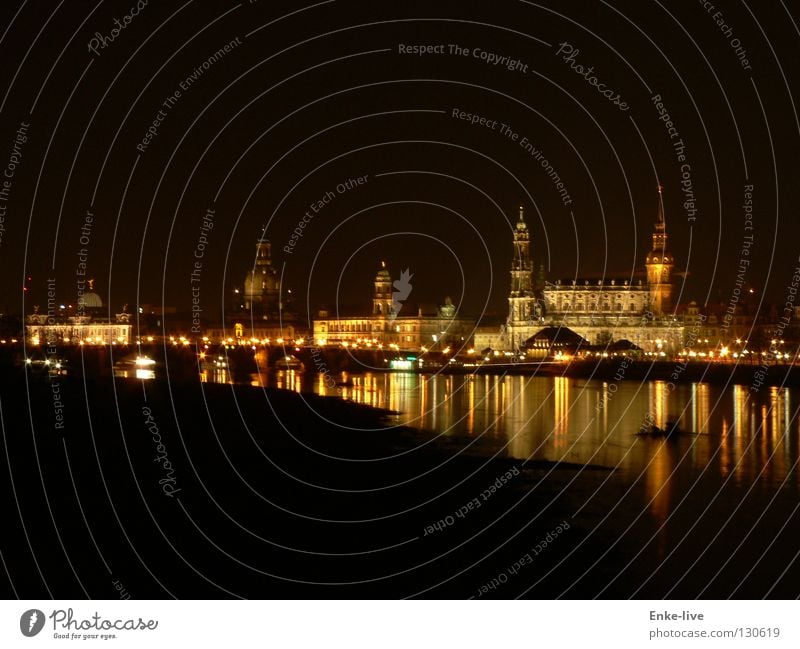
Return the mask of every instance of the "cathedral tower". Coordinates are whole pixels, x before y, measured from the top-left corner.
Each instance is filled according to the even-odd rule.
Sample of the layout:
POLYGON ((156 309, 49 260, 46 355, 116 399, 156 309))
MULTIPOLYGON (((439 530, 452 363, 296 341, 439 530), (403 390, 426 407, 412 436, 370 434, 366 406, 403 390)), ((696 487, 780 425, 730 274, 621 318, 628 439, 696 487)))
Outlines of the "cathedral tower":
POLYGON ((532 263, 530 253, 530 237, 527 225, 524 220, 523 209, 520 205, 518 221, 515 228, 513 245, 514 249, 511 268, 511 297, 525 297, 533 294, 532 269, 532 263))
POLYGON ((674 265, 674 257, 668 252, 667 243, 668 236, 665 231, 665 224, 663 202, 663 189, 659 184, 658 191, 658 198, 657 219, 654 231, 652 236, 653 242, 652 250, 647 254, 646 261, 647 276, 650 294, 650 307, 654 315, 661 315, 670 311, 672 307, 672 272, 674 265))
POLYGON ((529 321, 534 314, 535 299, 533 288, 533 270, 530 252, 530 234, 524 219, 523 209, 520 205, 518 221, 515 227, 513 244, 514 248, 511 266, 511 289, 509 297, 509 323, 519 323, 529 321))
POLYGON ((513 256, 511 264, 511 288, 509 296, 509 313, 506 325, 506 343, 511 350, 517 350, 522 348, 525 342, 535 331, 539 327, 534 288, 533 267, 530 248, 530 233, 524 219, 523 209, 520 205, 518 220, 515 226, 513 242, 513 256))

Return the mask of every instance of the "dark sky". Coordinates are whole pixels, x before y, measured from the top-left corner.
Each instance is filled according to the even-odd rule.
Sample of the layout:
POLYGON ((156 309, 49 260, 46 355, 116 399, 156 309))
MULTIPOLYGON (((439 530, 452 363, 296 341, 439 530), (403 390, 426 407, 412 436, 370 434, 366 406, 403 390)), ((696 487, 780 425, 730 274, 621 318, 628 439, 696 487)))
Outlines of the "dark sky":
POLYGON ((395 279, 407 267, 414 275, 412 301, 441 302, 446 294, 473 316, 487 310, 505 313, 512 222, 521 203, 532 227, 535 262, 547 265, 549 278, 641 272, 656 212, 658 181, 664 186, 668 233, 679 270, 680 301, 727 301, 735 284, 746 235, 754 235, 745 281, 768 300, 782 301, 800 250, 797 107, 799 11, 781 3, 703 2, 354 2, 148 3, 96 54, 87 50, 92 38, 108 38, 137 2, 116 2, 3 2, 0 11, 3 104, 0 108, 0 168, 18 159, 7 193, 0 251, 3 312, 21 312, 24 277, 34 278, 24 310, 45 302, 45 280, 55 276, 61 302, 75 300, 77 255, 85 247, 89 273, 114 312, 124 304, 163 303, 187 309, 192 297, 190 278, 207 208, 216 210, 198 274, 203 310, 212 316, 253 263, 255 241, 265 226, 286 285, 310 305, 367 302, 378 261, 385 258, 395 279), (335 196, 309 221, 290 255, 283 250, 299 220, 328 191, 335 196), (538 160, 520 145, 526 137, 559 175, 571 200, 567 206, 538 160), (454 107, 498 123, 492 128, 452 117, 454 107), (745 185, 753 185, 752 231, 742 211, 745 185), (658 94, 675 127, 672 138, 651 97, 658 94), (488 63, 480 53, 520 60, 515 69, 488 63), (399 53, 400 46, 440 45, 432 54, 399 53), (87 245, 80 240, 87 209, 95 216, 87 245), (692 186, 696 212, 684 206, 683 178, 692 186), (368 179, 354 188, 337 192, 337 185, 363 175, 368 179), (137 150, 155 119, 160 122, 143 153, 137 150), (592 83, 603 84, 627 110, 604 96, 592 83), (27 122, 27 142, 16 144, 16 131, 27 122), (502 123, 518 134, 516 142, 499 130, 502 123), (230 51, 203 67, 227 43, 230 51), (685 144, 683 164, 672 144, 685 144), (450 44, 466 49, 467 55, 451 53, 450 44))

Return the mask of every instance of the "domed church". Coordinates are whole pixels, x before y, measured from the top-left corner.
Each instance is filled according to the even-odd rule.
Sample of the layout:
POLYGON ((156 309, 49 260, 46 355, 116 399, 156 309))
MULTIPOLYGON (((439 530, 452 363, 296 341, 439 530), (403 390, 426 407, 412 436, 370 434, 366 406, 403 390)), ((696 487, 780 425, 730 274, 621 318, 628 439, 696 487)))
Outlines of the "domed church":
POLYGON ((270 241, 262 237, 256 242, 256 254, 253 266, 245 277, 242 296, 243 300, 242 308, 253 313, 254 319, 277 319, 280 309, 280 294, 279 279, 277 271, 272 264, 270 241))

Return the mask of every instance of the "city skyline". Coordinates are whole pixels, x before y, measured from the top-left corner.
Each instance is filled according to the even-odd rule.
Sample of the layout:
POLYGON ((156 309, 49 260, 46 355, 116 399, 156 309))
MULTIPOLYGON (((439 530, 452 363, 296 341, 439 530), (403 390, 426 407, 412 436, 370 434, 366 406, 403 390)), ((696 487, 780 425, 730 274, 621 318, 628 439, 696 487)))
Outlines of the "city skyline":
POLYGON ((48 3, 0 2, 0 314, 0 510, 0 609, 0 645, 16 646, 24 638, 145 640, 148 645, 205 643, 308 645, 321 629, 333 644, 370 646, 402 618, 394 643, 449 640, 471 646, 504 640, 508 615, 490 605, 461 629, 447 629, 440 611, 391 619, 367 635, 386 599, 446 599, 448 613, 463 611, 457 600, 537 600, 547 618, 526 641, 639 646, 649 640, 705 637, 792 643, 800 564, 796 534, 800 510, 800 341, 800 109, 800 11, 792 3, 516 0, 373 3, 345 0, 157 3, 147 0, 48 3), (270 601, 278 614, 256 617, 241 600, 270 601), (369 613, 340 614, 337 600, 354 600, 369 613), (548 600, 565 600, 568 619, 549 615, 548 600), (207 605, 225 613, 202 618, 207 605))
MULTIPOLYGON (((508 42, 511 25, 481 31, 480 41, 467 22, 450 21, 453 31, 441 52, 401 53, 397 44, 438 43, 430 8, 392 9, 420 17, 411 33, 406 22, 383 26, 364 46, 375 54, 349 53, 275 87, 286 60, 273 61, 276 78, 250 98, 243 82, 230 84, 221 72, 236 61, 244 72, 258 64, 257 32, 244 40, 237 18, 210 41, 194 39, 151 80, 141 79, 142 96, 129 95, 115 78, 117 56, 132 54, 130 34, 149 25, 155 13, 143 11, 117 41, 81 57, 86 77, 102 79, 110 90, 86 131, 69 127, 85 118, 81 103, 102 99, 80 91, 73 97, 48 82, 65 102, 35 102, 36 92, 8 93, 4 110, 21 117, 1 124, 15 169, 2 199, 6 209, 2 252, 15 272, 2 276, 3 312, 22 314, 24 277, 33 276, 39 290, 52 274, 65 289, 72 284, 82 249, 87 272, 105 281, 107 304, 164 303, 185 310, 193 298, 183 279, 192 272, 198 240, 206 236, 202 289, 210 310, 219 306, 252 254, 252 241, 265 231, 285 268, 284 283, 313 304, 327 303, 337 290, 331 278, 345 267, 352 277, 366 277, 376 258, 419 269, 419 290, 434 298, 436 278, 470 285, 466 309, 479 314, 488 294, 490 311, 500 311, 504 297, 498 287, 508 254, 503 233, 513 229, 517 205, 524 205, 544 263, 553 277, 627 273, 637 266, 653 208, 653 186, 664 185, 666 213, 675 250, 685 250, 686 294, 701 303, 727 300, 738 261, 738 245, 728 244, 721 223, 738 220, 736 240, 745 235, 745 202, 755 209, 757 228, 747 284, 771 302, 779 302, 793 262, 791 243, 797 235, 790 213, 800 199, 790 182, 776 195, 771 175, 776 165, 787 178, 797 171, 797 159, 775 131, 796 121, 778 83, 760 82, 755 93, 743 83, 751 71, 720 63, 737 54, 720 49, 713 69, 692 48, 672 52, 672 66, 692 70, 692 94, 663 58, 652 60, 653 78, 645 83, 629 67, 613 90, 627 101, 626 112, 598 94, 576 70, 591 67, 602 82, 621 62, 579 34, 561 31, 548 56, 536 49, 542 44, 508 42), (295 93, 286 119, 273 119, 274 99, 287 89, 295 93), (344 83, 360 104, 354 113, 328 95, 344 83), (318 275, 309 278, 307 259, 324 244, 328 247, 318 275), (171 182, 196 151, 205 153, 191 177, 171 182), (315 215, 289 255, 285 251, 299 222, 307 212, 315 215), (129 118, 111 128, 96 117, 120 107, 129 118), (86 138, 114 142, 114 148, 90 155, 86 138), (309 120, 325 124, 318 135, 297 137, 309 120), (504 55, 528 64, 528 71, 496 64, 504 55), (462 277, 456 259, 474 259, 474 274, 462 277), (446 84, 424 80, 441 67, 452 77, 446 84), (136 148, 154 120, 159 122, 144 152, 136 148), (373 78, 377 66, 392 78, 421 80, 382 82, 373 78), (207 138, 191 124, 190 115, 213 129, 207 138), (211 230, 203 231, 208 209, 217 215, 211 230), (563 115, 567 129, 554 129, 556 115, 563 115), (717 140, 732 154, 714 155, 717 140), (420 232, 432 238, 399 235, 398 231, 420 232), (504 263, 491 264, 486 249, 504 263), (451 43, 471 52, 449 52, 451 43), (451 254, 432 240, 454 246, 451 254), (509 174, 492 161, 505 160, 509 174), (365 255, 349 256, 363 244, 365 255), (699 119, 690 109, 704 105, 699 119), (25 116, 35 104, 37 119, 25 116), (42 170, 27 162, 42 159, 42 170), (711 92, 724 83, 725 94, 711 92)), ((631 60, 639 61, 651 43, 635 29, 625 47, 631 60)), ((713 21, 686 23, 708 40, 717 36, 713 21)), ((597 30, 614 32, 613 13, 598 12, 597 30)), ((355 281, 345 283, 343 302, 357 302, 361 291, 355 281)), ((761 52, 763 73, 781 79, 781 70, 763 63, 772 53, 761 52)), ((353 24, 346 11, 332 13, 333 23, 353 24)), ((131 64, 122 71, 138 81, 139 68, 131 64)), ((526 8, 517 6, 504 19, 510 21, 526 8)), ((308 13, 319 21, 330 9, 308 13)), ((637 18, 646 24, 653 19, 642 10, 637 18)), ((243 18, 258 10, 249 6, 238 14, 243 18)))
MULTIPOLYGON (((532 238, 538 258, 532 258, 535 274, 546 281, 582 281, 586 277, 593 277, 597 279, 627 279, 634 281, 646 276, 645 264, 641 260, 642 252, 649 249, 647 244, 637 243, 634 248, 639 256, 639 261, 626 267, 621 265, 600 269, 590 267, 577 269, 573 276, 558 275, 545 269, 545 257, 540 250, 542 242, 534 234, 532 238)), ((354 271, 342 271, 340 275, 339 283, 343 293, 348 296, 348 301, 342 301, 337 295, 323 294, 319 301, 310 305, 310 316, 321 307, 327 307, 340 302, 348 309, 352 310, 353 306, 366 304, 368 299, 364 298, 363 287, 369 283, 368 273, 364 274, 354 271), (360 300, 357 291, 361 293, 360 300)), ((77 307, 87 281, 98 282, 98 277, 88 277, 89 273, 86 262, 86 250, 81 248, 78 252, 78 278, 63 292, 75 294, 73 299, 63 299, 63 294, 57 298, 60 303, 68 304, 72 307, 77 307)), ((239 279, 231 279, 227 288, 218 297, 220 301, 215 310, 221 312, 224 299, 226 311, 240 307, 236 303, 246 291, 246 282, 239 279)), ((47 284, 52 280, 49 276, 37 284, 32 277, 28 276, 25 283, 26 292, 31 310, 37 305, 41 307, 47 296, 47 284), (35 299, 37 295, 44 298, 37 303, 35 299)), ((692 301, 698 302, 702 296, 687 295, 687 276, 692 274, 679 268, 686 266, 675 266, 676 295, 681 297, 680 305, 684 306, 692 301)), ((506 289, 502 285, 502 277, 498 279, 488 300, 490 317, 494 317, 505 308, 506 289)), ((424 301, 429 303, 441 299, 443 295, 434 294, 429 287, 434 283, 429 280, 421 283, 420 290, 425 296, 424 301)), ((393 263, 391 257, 379 254, 374 257, 364 256, 357 267, 363 267, 371 262, 375 265, 377 259, 388 259, 390 267, 403 266, 405 262, 393 263)), ((285 253, 285 245, 283 251, 279 248, 270 253, 276 269, 282 267, 291 257, 285 253)), ((288 292, 294 301, 297 308, 298 290, 297 286, 275 286, 285 300, 288 292)), ((501 260, 506 255, 510 264, 514 256, 513 252, 509 252, 509 248, 507 244, 489 252, 501 260)), ((199 283, 202 271, 202 264, 200 270, 190 267, 190 283, 199 283)), ((111 310, 122 310, 123 306, 133 305, 133 300, 125 300, 119 297, 120 307, 108 305, 111 310)), ((250 270, 240 270, 239 276, 258 267, 258 253, 256 253, 250 270)), ((718 300, 710 299, 709 304, 721 303, 724 294, 720 290, 717 294, 718 300)), ((144 298, 140 304, 148 306, 160 304, 144 298)), ((657 201, 655 209, 657 215, 663 211, 663 204, 657 201)), ((646 223, 642 223, 636 232, 646 232, 646 223)), ((255 239, 256 244, 260 239, 272 244, 268 237, 263 236, 255 239)), ((163 305, 174 310, 177 305, 167 302, 163 305)), ((639 237, 643 242, 651 237, 640 233, 639 237)), ((400 253, 397 257, 407 260, 408 254, 400 253)), ((756 292, 748 282, 750 296, 756 292)), ((423 264, 420 272, 424 275, 426 266, 423 264)), ((191 301, 184 311, 191 311, 191 301)), ((101 296, 106 304, 107 292, 101 296)), ((478 318, 481 313, 469 313, 478 318)), ((517 212, 525 209, 519 205, 517 212)), ((86 224, 81 232, 86 232, 86 224)), ((236 277, 235 271, 229 274, 236 277)), ((742 296, 743 303, 747 296, 742 296)), ((665 225, 669 222, 664 218, 665 225)), ((59 286, 59 281, 53 284, 59 286)), ((201 237, 206 237, 205 232, 201 237)), ((655 221, 651 217, 651 223, 655 221)))

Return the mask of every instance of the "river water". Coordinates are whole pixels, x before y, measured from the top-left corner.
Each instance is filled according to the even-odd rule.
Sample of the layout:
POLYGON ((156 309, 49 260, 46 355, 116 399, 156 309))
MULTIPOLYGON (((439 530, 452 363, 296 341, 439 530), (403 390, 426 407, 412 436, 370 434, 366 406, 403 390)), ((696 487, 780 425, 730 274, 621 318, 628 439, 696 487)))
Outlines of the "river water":
MULTIPOLYGON (((775 487, 800 479, 795 467, 799 453, 800 421, 797 417, 800 395, 796 389, 763 387, 756 392, 741 384, 725 387, 699 383, 672 386, 664 381, 610 383, 558 377, 431 375, 408 373, 367 373, 337 377, 337 386, 323 376, 315 377, 310 387, 320 395, 335 396, 398 412, 397 423, 457 438, 481 453, 501 453, 509 457, 602 465, 634 473, 645 471, 664 476, 680 465, 748 482, 756 478, 775 487), (681 430, 691 432, 674 441, 640 436, 636 433, 651 421, 661 427, 677 421, 681 430)), ((300 374, 289 372, 275 375, 274 386, 298 390, 308 389, 300 374)))
POLYGON ((619 381, 606 382, 562 377, 435 375, 396 372, 330 375, 306 375, 292 371, 272 373, 261 381, 269 386, 338 397, 397 412, 394 423, 435 433, 452 450, 484 457, 514 457, 533 467, 553 466, 542 461, 570 463, 557 472, 540 468, 549 484, 569 493, 575 505, 567 511, 571 520, 604 537, 629 563, 612 574, 598 593, 656 597, 786 596, 795 592, 800 566, 793 530, 800 519, 800 423, 797 419, 800 390, 763 387, 756 392, 744 385, 619 381), (684 434, 672 439, 641 436, 636 433, 651 422, 660 427, 676 421, 684 434))

